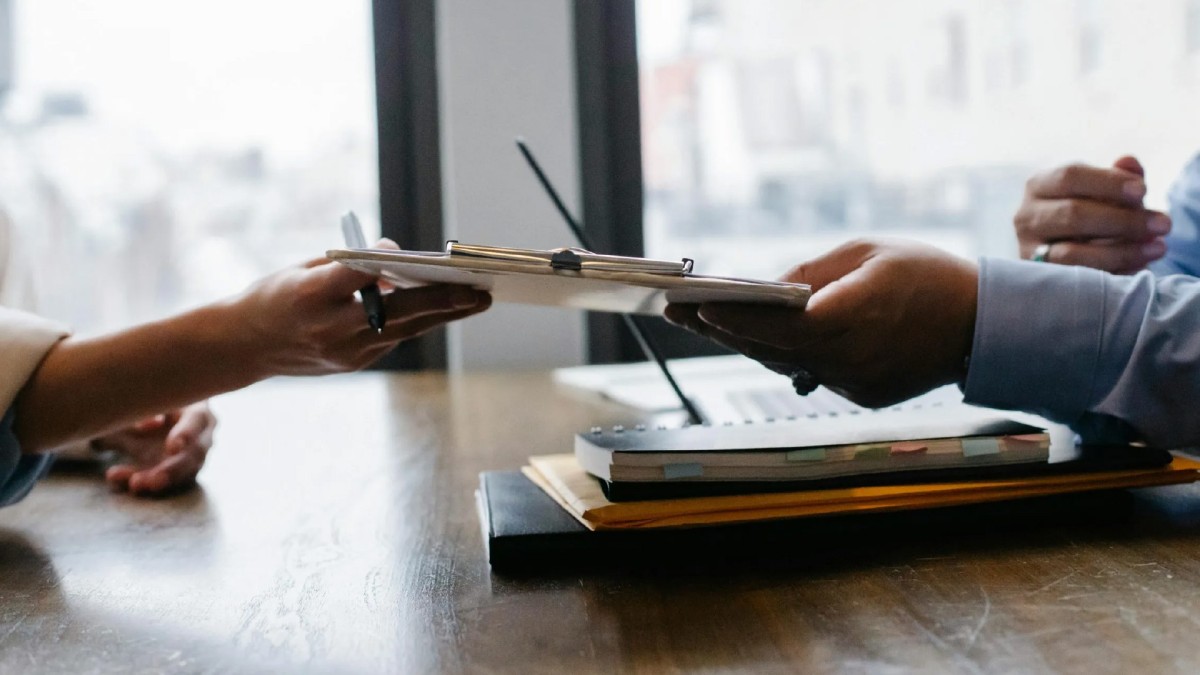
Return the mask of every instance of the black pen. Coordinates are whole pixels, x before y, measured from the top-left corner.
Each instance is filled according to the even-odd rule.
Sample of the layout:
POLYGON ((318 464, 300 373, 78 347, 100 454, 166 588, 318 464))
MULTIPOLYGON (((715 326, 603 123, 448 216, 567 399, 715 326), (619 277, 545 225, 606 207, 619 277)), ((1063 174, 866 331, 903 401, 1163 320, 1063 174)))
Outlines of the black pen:
MULTIPOLYGON (((386 323, 386 310, 380 290, 376 283, 370 283, 360 289, 359 293, 367 316, 368 325, 378 333, 382 333, 384 327, 386 323)), ((359 220, 353 212, 348 212, 342 217, 341 222, 344 238, 347 248, 356 249, 364 249, 368 248, 359 220)))
MULTIPOLYGON (((706 424, 706 419, 695 405, 684 393, 670 371, 663 355, 641 324, 630 314, 622 313, 621 317, 640 347, 650 360, 655 362, 687 413, 690 424, 706 424)), ((553 186, 523 139, 519 136, 515 141, 519 150, 579 243, 583 248, 595 252, 583 228, 567 209, 553 186)))

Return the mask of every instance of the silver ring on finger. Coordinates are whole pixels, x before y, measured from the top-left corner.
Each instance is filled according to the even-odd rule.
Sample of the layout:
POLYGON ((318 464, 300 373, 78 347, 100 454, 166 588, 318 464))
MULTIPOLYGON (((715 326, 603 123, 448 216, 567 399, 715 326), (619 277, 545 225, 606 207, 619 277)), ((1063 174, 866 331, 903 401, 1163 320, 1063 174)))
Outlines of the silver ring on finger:
POLYGON ((1031 261, 1036 262, 1049 262, 1049 256, 1052 243, 1044 243, 1036 246, 1030 258, 1031 261))

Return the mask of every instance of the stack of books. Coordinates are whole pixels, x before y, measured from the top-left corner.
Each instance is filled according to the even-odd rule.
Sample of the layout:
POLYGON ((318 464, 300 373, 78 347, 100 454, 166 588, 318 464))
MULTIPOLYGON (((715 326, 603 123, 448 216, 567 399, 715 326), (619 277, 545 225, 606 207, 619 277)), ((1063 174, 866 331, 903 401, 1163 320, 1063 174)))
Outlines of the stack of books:
POLYGON ((693 425, 681 428, 616 427, 586 430, 575 437, 573 453, 534 456, 520 472, 484 472, 476 499, 492 566, 513 567, 578 550, 595 550, 612 542, 614 532, 633 537, 635 546, 674 530, 781 522, 824 517, 958 506, 1078 492, 1184 483, 1200 480, 1200 463, 1145 447, 1078 447, 1069 442, 1052 444, 1047 429, 1017 420, 1004 412, 968 406, 953 397, 912 403, 877 411, 859 409, 848 412, 742 424, 693 425))

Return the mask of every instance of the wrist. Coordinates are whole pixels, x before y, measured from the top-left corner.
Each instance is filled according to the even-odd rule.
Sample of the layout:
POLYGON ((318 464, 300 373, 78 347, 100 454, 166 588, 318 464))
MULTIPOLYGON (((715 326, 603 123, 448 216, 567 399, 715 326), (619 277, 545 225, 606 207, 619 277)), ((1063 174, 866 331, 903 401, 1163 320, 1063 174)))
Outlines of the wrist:
POLYGON ((965 385, 973 355, 979 292, 979 269, 976 264, 964 261, 959 277, 954 289, 955 309, 953 317, 949 322, 952 331, 948 351, 951 357, 947 365, 950 373, 945 382, 957 384, 961 388, 965 385))
POLYGON ((272 366, 269 332, 263 329, 260 323, 261 312, 256 308, 252 297, 244 294, 203 307, 196 311, 198 321, 205 333, 203 338, 207 351, 221 355, 228 368, 238 379, 231 383, 229 390, 244 387, 277 374, 272 366))
POLYGON ((965 316, 964 327, 960 333, 961 346, 957 383, 961 388, 965 386, 971 363, 974 349, 976 322, 978 311, 978 298, 979 272, 977 266, 973 266, 973 273, 969 287, 969 301, 965 309, 965 316))

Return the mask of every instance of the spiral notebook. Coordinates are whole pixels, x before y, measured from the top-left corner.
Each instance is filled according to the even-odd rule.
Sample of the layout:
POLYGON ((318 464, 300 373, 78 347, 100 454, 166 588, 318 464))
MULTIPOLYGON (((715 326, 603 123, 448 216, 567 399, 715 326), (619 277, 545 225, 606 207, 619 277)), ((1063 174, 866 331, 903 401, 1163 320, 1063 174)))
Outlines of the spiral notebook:
POLYGON ((937 402, 765 422, 691 426, 677 429, 636 427, 594 428, 575 437, 575 456, 582 467, 603 482, 608 498, 617 500, 784 489, 803 489, 804 481, 839 481, 844 484, 872 484, 919 481, 922 477, 941 479, 975 476, 994 468, 1046 464, 1050 453, 1050 438, 1047 430, 1014 420, 1004 412, 962 404, 937 402))

